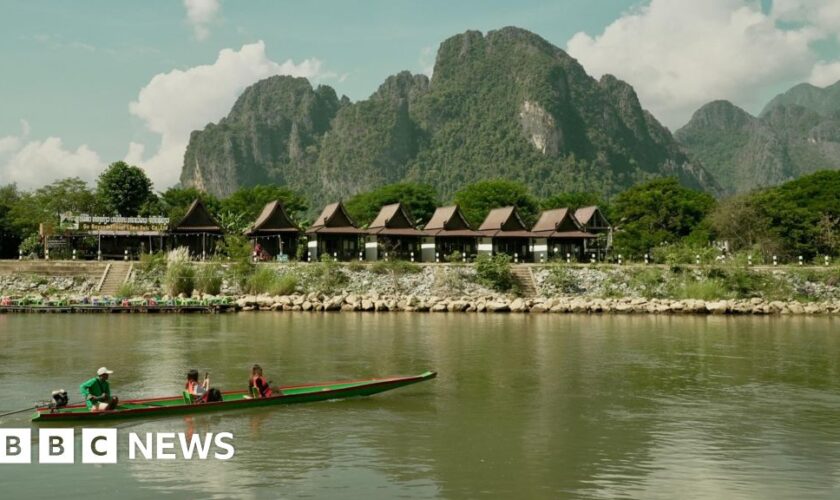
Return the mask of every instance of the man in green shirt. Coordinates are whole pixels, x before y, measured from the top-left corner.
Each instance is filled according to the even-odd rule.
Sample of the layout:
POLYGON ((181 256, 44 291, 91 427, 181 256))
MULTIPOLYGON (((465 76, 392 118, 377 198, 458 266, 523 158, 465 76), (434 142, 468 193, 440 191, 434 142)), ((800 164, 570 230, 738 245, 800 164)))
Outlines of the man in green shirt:
POLYGON ((109 375, 114 372, 104 367, 97 369, 97 376, 90 379, 81 384, 80 391, 86 402, 88 409, 93 412, 107 410, 112 410, 118 405, 118 400, 117 396, 111 397, 110 388, 108 381, 109 375))

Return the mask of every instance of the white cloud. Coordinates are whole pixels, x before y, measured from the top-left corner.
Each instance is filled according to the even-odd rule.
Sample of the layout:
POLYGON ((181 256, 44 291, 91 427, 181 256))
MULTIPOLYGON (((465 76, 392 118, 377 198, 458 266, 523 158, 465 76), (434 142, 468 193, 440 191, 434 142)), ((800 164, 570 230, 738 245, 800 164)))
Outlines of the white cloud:
POLYGON ((220 9, 220 4, 218 0, 182 0, 186 11, 187 17, 187 21, 192 27, 195 38, 200 41, 206 39, 209 35, 209 26, 214 20, 220 9))
POLYGON ((763 11, 758 0, 652 0, 644 6, 627 12, 605 28, 601 34, 593 36, 581 32, 573 36, 567 44, 568 52, 578 59, 590 73, 598 77, 605 73, 611 73, 627 81, 635 87, 644 106, 671 127, 681 126, 696 108, 713 99, 727 99, 756 112, 779 85, 816 79, 823 83, 838 71, 833 61, 820 62, 812 44, 816 41, 834 37, 840 27, 840 3, 833 0, 776 0, 770 12, 763 11))
POLYGON ((840 78, 840 61, 831 62, 821 61, 814 66, 808 80, 808 82, 816 86, 823 87, 836 83, 840 78))
POLYGON ((183 163, 183 157, 191 131, 204 128, 207 123, 217 121, 229 112, 236 99, 245 88, 259 80, 270 76, 282 74, 315 78, 323 78, 322 63, 316 59, 308 59, 298 63, 288 60, 280 64, 269 59, 265 52, 265 44, 261 41, 251 44, 243 45, 239 51, 228 49, 221 50, 214 64, 195 66, 182 71, 178 69, 155 75, 148 84, 141 89, 136 100, 129 104, 129 112, 142 120, 148 130, 160 135, 161 141, 159 149, 151 156, 144 159, 145 144, 131 143, 127 157, 134 163, 143 167, 155 184, 156 189, 162 190, 177 183, 183 163))
POLYGON ((26 120, 21 120, 21 135, 13 135, 0 138, 0 172, 2 172, 2 183, 16 183, 21 189, 34 189, 61 178, 76 176, 93 183, 105 164, 96 152, 84 144, 73 150, 65 148, 62 139, 55 137, 49 137, 43 140, 29 140, 30 126, 26 120))
POLYGON ((435 48, 432 46, 422 47, 420 54, 418 62, 422 73, 431 78, 432 77, 435 63, 436 53, 435 48))

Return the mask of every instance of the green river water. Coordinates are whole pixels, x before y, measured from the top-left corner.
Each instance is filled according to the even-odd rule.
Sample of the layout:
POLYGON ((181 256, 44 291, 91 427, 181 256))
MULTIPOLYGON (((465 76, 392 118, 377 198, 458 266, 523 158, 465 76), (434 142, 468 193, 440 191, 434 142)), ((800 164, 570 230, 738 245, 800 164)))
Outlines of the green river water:
MULTIPOLYGON (((437 379, 368 398, 180 417, 90 425, 117 427, 122 445, 118 465, 82 465, 78 450, 75 465, 38 465, 35 451, 32 465, 0 465, 0 498, 209 498, 763 498, 840 498, 840 319, 809 317, 630 316, 366 313, 242 313, 223 315, 0 315, 0 412, 25 407, 63 386, 78 400, 78 385, 103 364, 115 370, 111 388, 123 399, 179 393, 187 369, 210 370, 212 384, 226 390, 245 388, 251 363, 260 362, 274 383, 288 384, 439 371, 437 379), (128 432, 233 432, 236 454, 232 460, 128 460, 124 444, 128 432)), ((0 427, 30 427, 29 413, 1 418, 0 427)))

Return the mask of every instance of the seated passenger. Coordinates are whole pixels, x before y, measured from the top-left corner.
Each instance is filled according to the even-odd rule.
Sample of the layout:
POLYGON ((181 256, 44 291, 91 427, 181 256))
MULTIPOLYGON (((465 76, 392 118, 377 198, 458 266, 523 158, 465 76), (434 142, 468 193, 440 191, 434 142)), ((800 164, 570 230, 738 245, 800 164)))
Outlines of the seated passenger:
POLYGON ((256 397, 263 398, 272 397, 273 391, 280 395, 280 391, 278 387, 273 389, 270 386, 270 381, 267 381, 263 375, 263 370, 259 364, 255 364, 252 368, 252 373, 249 382, 249 392, 256 397))
POLYGON ((118 398, 115 396, 111 397, 109 382, 108 384, 109 375, 114 372, 104 367, 97 369, 97 376, 86 381, 80 385, 80 391, 86 403, 88 410, 92 412, 108 410, 113 410, 118 405, 118 398))
POLYGON ((204 381, 200 383, 198 382, 199 372, 193 369, 187 373, 187 378, 185 386, 185 390, 191 397, 193 402, 199 403, 207 401, 209 382, 209 374, 205 373, 204 381))

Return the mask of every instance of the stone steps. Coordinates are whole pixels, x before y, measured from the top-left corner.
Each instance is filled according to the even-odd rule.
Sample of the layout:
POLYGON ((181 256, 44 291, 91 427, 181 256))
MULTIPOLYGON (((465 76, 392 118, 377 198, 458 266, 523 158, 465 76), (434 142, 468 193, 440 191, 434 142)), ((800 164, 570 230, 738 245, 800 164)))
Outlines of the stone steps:
POLYGON ((109 262, 110 265, 99 289, 99 294, 107 296, 112 296, 116 294, 124 282, 125 282, 132 267, 130 262, 120 261, 109 262))
POLYGON ((520 287, 521 291, 523 297, 534 297, 538 295, 538 290, 529 266, 523 265, 513 265, 511 269, 513 275, 520 287))

